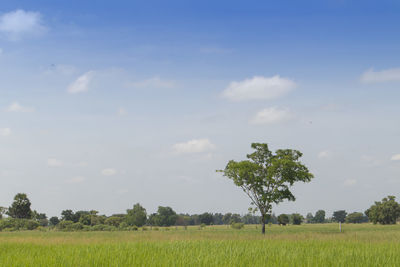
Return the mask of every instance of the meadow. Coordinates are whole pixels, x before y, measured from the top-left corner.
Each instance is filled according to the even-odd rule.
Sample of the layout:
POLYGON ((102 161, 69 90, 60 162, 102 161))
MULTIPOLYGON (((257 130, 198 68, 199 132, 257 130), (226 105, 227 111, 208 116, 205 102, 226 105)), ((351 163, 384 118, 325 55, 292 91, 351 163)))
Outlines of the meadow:
POLYGON ((298 226, 268 226, 266 236, 260 235, 260 226, 247 225, 241 230, 232 229, 227 226, 209 226, 203 229, 196 227, 175 227, 154 229, 120 232, 80 232, 34 231, 0 232, 0 266, 400 266, 400 225, 343 224, 343 233, 338 232, 338 224, 306 224, 298 226))

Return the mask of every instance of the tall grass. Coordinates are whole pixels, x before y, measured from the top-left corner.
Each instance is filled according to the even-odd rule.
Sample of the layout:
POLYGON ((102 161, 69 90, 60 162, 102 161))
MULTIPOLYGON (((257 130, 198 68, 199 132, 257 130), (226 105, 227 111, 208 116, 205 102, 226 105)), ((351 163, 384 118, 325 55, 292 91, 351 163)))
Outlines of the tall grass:
POLYGON ((25 232, 0 233, 0 266, 400 266, 400 225, 390 226, 368 225, 344 225, 344 233, 339 233, 336 224, 310 225, 278 227, 274 226, 267 228, 267 233, 264 237, 259 233, 260 228, 246 226, 240 231, 223 226, 207 227, 201 230, 196 227, 189 228, 188 230, 171 228, 168 232, 161 229, 157 231, 113 232, 25 232))

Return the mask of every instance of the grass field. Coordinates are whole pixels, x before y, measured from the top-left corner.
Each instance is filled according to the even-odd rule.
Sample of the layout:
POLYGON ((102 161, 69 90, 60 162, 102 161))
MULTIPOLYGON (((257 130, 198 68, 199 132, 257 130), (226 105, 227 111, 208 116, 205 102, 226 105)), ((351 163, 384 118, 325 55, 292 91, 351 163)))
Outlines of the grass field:
POLYGON ((176 228, 143 231, 125 232, 60 232, 50 231, 0 232, 0 266, 400 266, 400 225, 385 226, 365 224, 359 225, 343 225, 343 233, 338 233, 338 224, 322 224, 324 225, 276 226, 267 227, 267 233, 264 237, 260 233, 260 226, 248 226, 240 230, 234 230, 224 226, 211 226, 201 230, 196 227, 189 227, 186 231, 182 228, 176 228))

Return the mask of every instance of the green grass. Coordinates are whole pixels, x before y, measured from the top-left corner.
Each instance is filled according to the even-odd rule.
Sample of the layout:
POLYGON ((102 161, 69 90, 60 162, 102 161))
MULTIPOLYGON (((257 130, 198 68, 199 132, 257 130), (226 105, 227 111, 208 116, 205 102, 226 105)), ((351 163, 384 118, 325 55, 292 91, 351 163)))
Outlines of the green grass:
POLYGON ((337 224, 323 224, 325 225, 277 226, 267 227, 267 234, 263 237, 259 232, 261 227, 247 226, 241 230, 234 230, 224 226, 207 227, 201 231, 196 227, 189 227, 188 230, 171 228, 167 231, 161 228, 157 231, 111 232, 45 232, 37 231, 15 232, 0 232, 0 266, 400 266, 400 225, 386 226, 365 224, 361 225, 343 225, 344 233, 339 233, 337 224))

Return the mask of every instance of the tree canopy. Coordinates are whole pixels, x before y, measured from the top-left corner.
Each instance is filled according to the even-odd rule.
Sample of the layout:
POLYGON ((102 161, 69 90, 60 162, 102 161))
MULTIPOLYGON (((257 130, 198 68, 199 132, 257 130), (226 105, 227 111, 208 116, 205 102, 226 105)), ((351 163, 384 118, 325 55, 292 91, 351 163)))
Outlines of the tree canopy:
POLYGON ((383 198, 381 202, 375 202, 375 204, 370 207, 365 213, 368 217, 370 221, 372 221, 375 225, 376 223, 385 224, 396 224, 396 220, 400 217, 400 204, 395 201, 395 196, 389 196, 384 198, 383 198))
POLYGON ((7 213, 10 217, 14 218, 23 219, 30 219, 32 216, 32 212, 30 207, 31 203, 26 194, 22 193, 18 193, 14 198, 14 202, 12 204, 8 209, 7 213))
POLYGON ((277 204, 285 200, 294 201, 295 197, 289 189, 296 182, 309 182, 313 177, 306 166, 302 164, 299 160, 303 155, 300 151, 288 149, 282 149, 276 150, 275 154, 270 151, 267 144, 259 143, 252 143, 251 146, 255 151, 247 156, 248 160, 239 161, 239 162, 233 160, 229 161, 224 170, 220 170, 227 178, 232 179, 237 186, 241 187, 251 200, 251 202, 261 214, 262 218, 262 233, 265 233, 265 224, 267 219, 267 215, 271 213, 273 204, 277 204))

